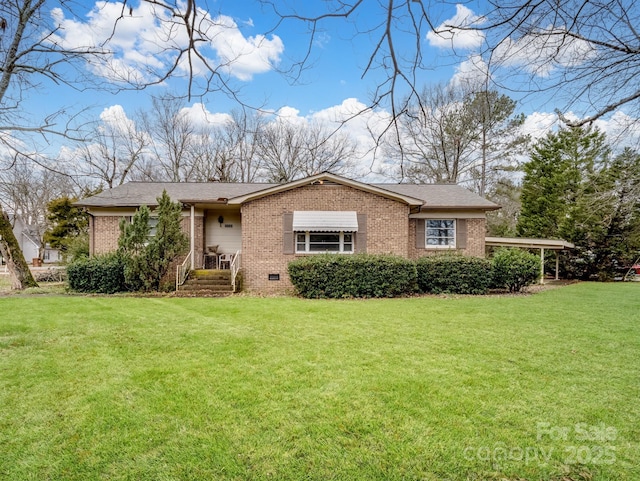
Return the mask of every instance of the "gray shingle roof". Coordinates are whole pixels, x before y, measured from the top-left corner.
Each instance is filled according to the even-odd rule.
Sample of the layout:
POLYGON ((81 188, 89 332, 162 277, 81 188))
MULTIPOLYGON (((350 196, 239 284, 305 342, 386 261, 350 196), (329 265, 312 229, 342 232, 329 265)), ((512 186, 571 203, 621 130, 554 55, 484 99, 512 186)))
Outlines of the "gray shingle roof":
POLYGON ((275 184, 259 183, 177 183, 166 182, 131 182, 105 191, 94 196, 80 200, 75 204, 86 207, 127 207, 144 205, 151 206, 157 205, 157 199, 165 189, 171 199, 184 201, 192 200, 215 202, 220 199, 226 199, 255 192, 272 186, 275 184))
POLYGON ((371 184, 379 187, 397 193, 421 199, 425 201, 424 207, 437 208, 475 208, 491 210, 498 209, 500 206, 456 184, 371 184))
MULTIPOLYGON (((76 204, 85 207, 136 207, 142 205, 153 206, 157 204, 156 198, 160 196, 163 190, 167 191, 172 200, 206 202, 222 201, 253 193, 280 185, 265 183, 180 183, 158 182, 130 182, 77 202, 76 204)), ((493 203, 464 188, 454 184, 369 184, 376 187, 390 192, 423 200, 425 204, 423 208, 463 209, 467 208, 492 210, 500 207, 493 203)))

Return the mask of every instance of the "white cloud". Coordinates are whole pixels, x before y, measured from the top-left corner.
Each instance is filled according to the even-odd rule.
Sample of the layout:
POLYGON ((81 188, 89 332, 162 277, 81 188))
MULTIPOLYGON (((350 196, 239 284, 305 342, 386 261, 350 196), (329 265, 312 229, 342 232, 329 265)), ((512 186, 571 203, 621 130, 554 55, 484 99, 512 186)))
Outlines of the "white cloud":
POLYGON ((559 120, 557 114, 549 112, 534 112, 526 117, 523 125, 521 128, 522 135, 529 135, 534 142, 543 137, 550 131, 556 128, 559 124, 559 120))
POLYGON ((363 180, 372 182, 385 180, 378 174, 385 171, 384 160, 379 150, 376 149, 376 141, 387 131, 392 119, 391 114, 385 110, 374 110, 367 107, 367 105, 354 98, 348 98, 338 105, 332 106, 312 114, 312 119, 337 126, 342 124, 341 131, 353 139, 357 146, 357 153, 361 167, 361 173, 363 180))
POLYGON ((453 86, 466 86, 470 87, 477 86, 485 86, 491 77, 488 65, 480 55, 471 55, 468 59, 462 62, 456 69, 455 73, 450 82, 453 86))
POLYGON ((279 61, 284 49, 283 41, 277 35, 269 39, 263 35, 245 38, 232 18, 222 15, 212 20, 206 36, 210 39, 210 45, 216 53, 220 63, 233 76, 245 81, 250 80, 254 74, 267 72, 273 68, 279 61))
POLYGON ((195 103, 190 107, 186 107, 181 110, 182 114, 187 116, 196 126, 220 126, 225 124, 232 119, 228 113, 212 113, 201 103, 195 103))
MULTIPOLYGON (((115 82, 147 82, 158 79, 176 61, 178 52, 184 50, 188 44, 187 32, 170 16, 168 11, 144 1, 129 14, 129 10, 121 3, 99 1, 83 20, 75 18, 67 18, 60 8, 53 9, 51 15, 59 30, 49 40, 65 48, 76 49, 90 48, 102 51, 102 54, 93 58, 89 65, 93 73, 115 82)), ((199 48, 203 58, 183 56, 179 63, 179 70, 184 73, 192 69, 196 75, 204 75, 208 68, 217 69, 226 74, 243 81, 251 80, 253 75, 270 71, 279 61, 284 49, 283 41, 275 35, 268 38, 262 35, 245 37, 234 20, 230 17, 223 15, 213 18, 203 8, 198 10, 202 35, 199 39, 199 48)))
POLYGON ((505 39, 494 51, 494 59, 506 66, 522 67, 526 71, 540 77, 548 77, 554 69, 570 67, 580 65, 598 53, 588 42, 566 36, 566 29, 549 26, 549 28, 526 35, 516 40, 509 38, 505 39))
POLYGON ((120 105, 114 105, 104 109, 99 116, 103 124, 114 130, 129 131, 135 131, 135 122, 127 117, 123 107, 120 105))
POLYGON ((632 117, 621 111, 616 111, 609 119, 600 119, 594 122, 595 126, 605 133, 608 141, 615 151, 619 151, 626 147, 629 147, 636 150, 640 150, 640 119, 632 117))
MULTIPOLYGON (((614 150, 618 151, 625 147, 630 147, 636 149, 640 148, 640 119, 630 116, 623 112, 617 111, 608 118, 595 120, 594 124, 599 130, 606 134, 607 140, 614 150)), ((557 114, 552 112, 534 112, 526 116, 525 121, 521 129, 522 133, 530 135, 533 142, 542 138, 549 132, 560 128, 563 124, 559 119, 557 114)), ((568 121, 577 121, 581 118, 572 112, 569 112, 563 115, 568 121)))
POLYGON ((429 43, 432 47, 443 48, 466 49, 474 49, 480 47, 484 40, 484 33, 469 27, 476 27, 484 23, 484 19, 474 14, 470 9, 463 5, 459 4, 456 7, 456 14, 450 19, 445 21, 433 31, 428 32, 426 37, 429 43))

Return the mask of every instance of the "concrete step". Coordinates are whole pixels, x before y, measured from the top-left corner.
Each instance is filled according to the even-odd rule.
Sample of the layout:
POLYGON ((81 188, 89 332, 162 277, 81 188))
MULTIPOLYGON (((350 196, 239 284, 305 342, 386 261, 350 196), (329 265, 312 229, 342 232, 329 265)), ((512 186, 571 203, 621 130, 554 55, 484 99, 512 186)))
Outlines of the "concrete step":
POLYGON ((205 296, 210 296, 229 295, 233 293, 233 289, 231 283, 231 272, 228 270, 197 270, 191 272, 185 283, 178 288, 178 293, 195 297, 200 295, 205 296))
POLYGON ((229 293, 233 292, 231 285, 210 285, 188 284, 185 283, 178 288, 179 291, 200 291, 223 292, 229 292, 229 293))
POLYGON ((213 295, 222 294, 227 295, 233 293, 233 289, 231 285, 231 273, 227 270, 197 270, 191 272, 183 285, 179 286, 178 291, 193 293, 193 295, 198 295, 198 293, 204 295, 208 293, 213 295))
POLYGON ((176 297, 226 297, 230 296, 234 293, 230 291, 224 291, 202 290, 183 290, 179 289, 175 294, 176 297))
POLYGON ((198 278, 194 279, 186 279, 185 284, 197 285, 206 286, 210 286, 231 285, 231 280, 222 278, 198 278))

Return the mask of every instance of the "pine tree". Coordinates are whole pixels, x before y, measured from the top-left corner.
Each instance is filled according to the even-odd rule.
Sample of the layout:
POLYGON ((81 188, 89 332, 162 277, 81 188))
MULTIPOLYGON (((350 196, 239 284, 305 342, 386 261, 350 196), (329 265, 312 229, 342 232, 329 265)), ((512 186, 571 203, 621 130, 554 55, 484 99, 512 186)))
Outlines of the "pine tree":
POLYGON ((76 199, 66 196, 50 201, 47 205, 47 209, 48 213, 47 218, 51 225, 44 235, 44 241, 49 243, 53 248, 60 249, 63 253, 67 251, 71 243, 77 238, 81 236, 86 236, 88 225, 88 215, 83 209, 73 205, 76 199))
POLYGON ((523 180, 521 200, 522 208, 517 227, 518 234, 525 237, 561 238, 576 244, 562 264, 566 275, 586 279, 609 279, 634 260, 640 253, 640 154, 629 149, 612 159, 604 134, 596 129, 588 128, 573 128, 551 133, 535 146, 529 162, 524 165, 525 176, 523 180))
POLYGON ((605 135, 597 129, 585 128, 566 128, 555 132, 551 132, 534 147, 529 161, 523 165, 524 174, 521 198, 522 207, 517 226, 519 236, 528 237, 557 238, 573 239, 575 232, 575 221, 574 216, 579 208, 577 202, 589 187, 587 180, 593 177, 594 173, 605 163, 609 153, 605 135))
POLYGON ((147 206, 141 206, 132 219, 130 224, 123 219, 120 225, 121 233, 119 241, 119 253, 125 258, 125 279, 131 290, 158 290, 161 286, 162 279, 167 273, 171 262, 188 248, 188 237, 183 233, 180 226, 182 209, 181 204, 172 202, 165 190, 162 195, 157 199, 158 205, 155 211, 157 215, 157 224, 153 233, 150 225, 151 211, 147 206))

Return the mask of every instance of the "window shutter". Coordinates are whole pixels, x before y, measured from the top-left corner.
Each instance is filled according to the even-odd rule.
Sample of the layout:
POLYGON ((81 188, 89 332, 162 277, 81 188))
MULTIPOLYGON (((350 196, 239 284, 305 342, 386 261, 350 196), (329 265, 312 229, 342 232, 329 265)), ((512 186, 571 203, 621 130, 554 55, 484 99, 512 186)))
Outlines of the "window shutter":
POLYGON ((356 238, 355 253, 367 253, 367 215, 358 213, 357 215, 358 229, 356 234, 356 238))
POLYGON ((467 219, 456 219, 456 248, 461 249, 465 249, 467 246, 467 219))
POLYGON ((293 213, 283 213, 283 254, 294 254, 295 250, 295 241, 293 229, 293 213))
POLYGON ((426 223, 425 219, 416 219, 416 249, 426 249, 425 241, 426 243, 425 234, 425 223, 426 223))

